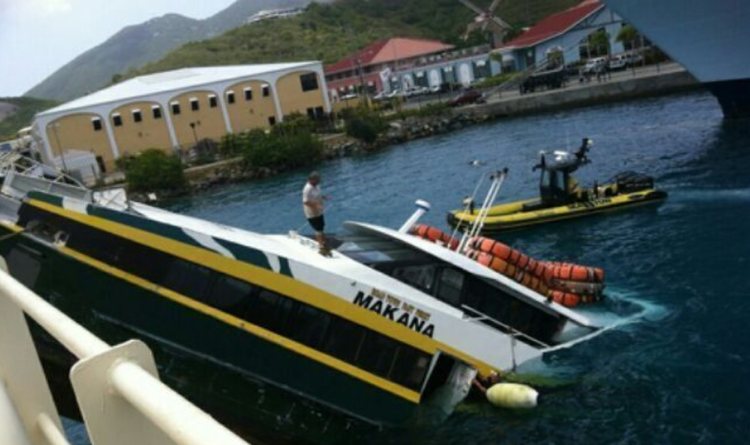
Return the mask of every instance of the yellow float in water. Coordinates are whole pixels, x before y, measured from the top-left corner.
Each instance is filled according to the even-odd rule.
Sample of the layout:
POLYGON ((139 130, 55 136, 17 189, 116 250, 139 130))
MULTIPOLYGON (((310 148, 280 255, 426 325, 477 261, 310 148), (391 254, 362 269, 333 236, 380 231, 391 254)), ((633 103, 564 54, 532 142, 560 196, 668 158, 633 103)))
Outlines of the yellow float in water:
POLYGON ((537 407, 538 392, 529 386, 515 383, 498 383, 489 388, 486 392, 487 400, 493 405, 497 407, 516 409, 527 409, 537 407))

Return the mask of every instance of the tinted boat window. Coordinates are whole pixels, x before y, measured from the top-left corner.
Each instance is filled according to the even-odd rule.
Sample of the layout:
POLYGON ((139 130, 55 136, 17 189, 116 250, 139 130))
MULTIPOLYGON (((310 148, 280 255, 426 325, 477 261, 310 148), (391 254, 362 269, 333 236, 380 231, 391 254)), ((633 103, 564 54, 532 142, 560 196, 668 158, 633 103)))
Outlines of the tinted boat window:
POLYGON ((358 366, 382 377, 387 377, 393 364, 398 344, 390 338, 372 331, 368 331, 366 335, 358 355, 356 363, 358 366))
POLYGON ((431 295, 432 293, 434 284, 435 274, 437 267, 433 264, 429 264, 425 265, 420 265, 400 267, 393 270, 393 277, 396 279, 404 282, 420 289, 431 295))
POLYGON ((173 258, 162 282, 163 286, 174 291, 182 294, 191 296, 200 300, 204 300, 207 288, 211 278, 211 271, 208 269, 189 262, 173 258))
POLYGON ((451 268, 444 268, 441 272, 438 286, 438 298, 449 304, 456 306, 460 306, 461 293, 464 280, 464 273, 451 268))
POLYGON ((41 267, 39 260, 41 253, 33 249, 22 244, 19 244, 18 247, 14 247, 8 255, 7 260, 8 267, 10 272, 16 279, 27 287, 33 289, 36 283, 41 267))
POLYGON ((296 313, 291 316, 287 321, 289 328, 289 337, 301 343, 319 350, 331 319, 329 314, 311 306, 299 304, 296 313))
POLYGON ((342 318, 335 317, 332 321, 329 332, 323 346, 323 351, 350 363, 354 361, 364 334, 362 327, 342 318))
POLYGON ((226 310, 238 316, 248 316, 237 308, 239 304, 252 296, 257 292, 257 288, 246 282, 238 280, 222 274, 219 274, 210 293, 206 300, 208 304, 219 309, 226 310))
POLYGON ((414 348, 408 347, 401 345, 390 375, 390 379, 406 387, 416 390, 420 389, 430 362, 430 357, 426 354, 414 348))

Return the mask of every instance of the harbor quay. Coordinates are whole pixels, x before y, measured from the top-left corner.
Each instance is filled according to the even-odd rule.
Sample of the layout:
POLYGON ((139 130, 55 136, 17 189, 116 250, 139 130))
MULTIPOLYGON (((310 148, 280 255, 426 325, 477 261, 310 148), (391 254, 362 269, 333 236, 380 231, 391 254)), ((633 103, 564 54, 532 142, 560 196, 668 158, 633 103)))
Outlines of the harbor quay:
MULTIPOLYGON (((699 82, 679 64, 672 62, 604 74, 599 80, 596 76, 588 78, 569 77, 562 88, 545 90, 521 95, 519 88, 509 89, 496 88, 484 90, 485 103, 462 107, 460 112, 472 116, 483 116, 487 118, 496 118, 537 113, 584 106, 590 106, 608 102, 668 94, 687 90, 700 88, 699 82)), ((430 103, 437 103, 448 100, 452 97, 447 95, 435 101, 414 101, 405 105, 406 110, 423 107, 430 103)))

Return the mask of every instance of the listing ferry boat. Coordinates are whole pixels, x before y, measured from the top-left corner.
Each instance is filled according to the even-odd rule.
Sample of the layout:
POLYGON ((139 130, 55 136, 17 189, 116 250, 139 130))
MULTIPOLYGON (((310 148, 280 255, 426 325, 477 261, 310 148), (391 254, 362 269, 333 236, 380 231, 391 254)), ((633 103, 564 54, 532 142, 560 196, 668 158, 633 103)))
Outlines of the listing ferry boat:
MULTIPOLYGON (((329 259, 320 255, 315 241, 298 235, 263 235, 170 212, 110 195, 96 194, 78 186, 8 169, 0 198, 0 252, 11 275, 111 343, 137 336, 153 347, 163 379, 220 420, 239 430, 260 423, 294 437, 324 435, 333 430, 347 431, 354 425, 373 427, 400 425, 431 412, 447 414, 465 397, 475 376, 508 370, 555 347, 596 334, 601 329, 581 315, 454 250, 408 233, 420 215, 418 211, 399 231, 364 223, 347 223, 349 230, 329 259)), ((48 353, 45 370, 65 368, 52 352, 48 353)))

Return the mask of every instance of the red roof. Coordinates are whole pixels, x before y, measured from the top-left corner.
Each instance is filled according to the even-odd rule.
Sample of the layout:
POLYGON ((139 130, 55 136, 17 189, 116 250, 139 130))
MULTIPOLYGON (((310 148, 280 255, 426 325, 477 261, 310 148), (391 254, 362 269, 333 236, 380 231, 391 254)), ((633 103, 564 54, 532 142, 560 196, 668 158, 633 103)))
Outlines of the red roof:
POLYGON ((379 64, 431 54, 453 49, 452 45, 445 44, 439 41, 422 39, 404 38, 397 37, 393 38, 380 40, 369 45, 363 49, 333 64, 326 66, 325 73, 332 73, 349 70, 356 68, 358 64, 364 67, 370 65, 379 64))
POLYGON ((530 47, 561 34, 567 31, 584 19, 605 6, 598 0, 586 0, 578 5, 556 14, 546 17, 531 28, 516 38, 505 44, 502 48, 521 48, 530 47))

